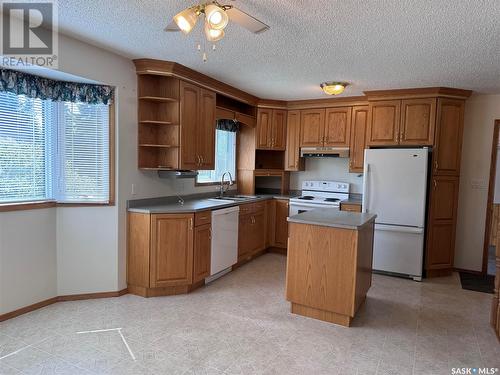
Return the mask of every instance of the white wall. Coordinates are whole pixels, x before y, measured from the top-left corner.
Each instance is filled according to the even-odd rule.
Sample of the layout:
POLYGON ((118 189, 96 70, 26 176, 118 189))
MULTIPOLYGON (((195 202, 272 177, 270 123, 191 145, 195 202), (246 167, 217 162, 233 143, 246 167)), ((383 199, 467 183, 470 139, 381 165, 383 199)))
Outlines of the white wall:
POLYGON ((161 180, 152 172, 145 173, 137 170, 137 103, 135 67, 132 61, 115 54, 65 36, 59 36, 59 70, 116 87, 116 179, 117 185, 115 206, 86 208, 74 207, 0 213, 0 314, 59 295, 114 291, 126 288, 126 200, 133 198, 142 198, 210 191, 215 187, 196 188, 193 180, 161 180), (136 196, 131 195, 131 184, 135 184, 136 196))
POLYGON ((362 193, 363 185, 363 179, 362 174, 356 173, 349 173, 349 159, 343 158, 306 158, 306 162, 305 171, 301 172, 292 172, 290 179, 290 188, 294 190, 301 190, 301 185, 304 180, 328 180, 351 183, 351 193, 362 193))
POLYGON ((19 211, 0 214, 0 314, 12 311, 28 305, 54 297, 57 293, 56 240, 56 208, 50 208, 30 211, 19 211))
POLYGON ((488 189, 493 131, 495 119, 500 119, 500 95, 474 95, 466 102, 465 113, 464 138, 462 157, 457 229, 456 242, 455 267, 471 270, 481 271, 488 189))

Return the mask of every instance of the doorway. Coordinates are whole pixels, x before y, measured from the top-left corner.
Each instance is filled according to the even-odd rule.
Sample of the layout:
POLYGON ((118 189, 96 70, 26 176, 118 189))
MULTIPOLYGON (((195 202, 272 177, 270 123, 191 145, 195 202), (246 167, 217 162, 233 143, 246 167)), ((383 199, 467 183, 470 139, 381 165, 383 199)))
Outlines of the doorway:
POLYGON ((495 289, 492 304, 491 323, 496 331, 497 335, 500 335, 500 300, 499 296, 500 282, 500 159, 500 120, 495 120, 492 146, 490 174, 485 232, 482 273, 488 275, 495 275, 495 289))

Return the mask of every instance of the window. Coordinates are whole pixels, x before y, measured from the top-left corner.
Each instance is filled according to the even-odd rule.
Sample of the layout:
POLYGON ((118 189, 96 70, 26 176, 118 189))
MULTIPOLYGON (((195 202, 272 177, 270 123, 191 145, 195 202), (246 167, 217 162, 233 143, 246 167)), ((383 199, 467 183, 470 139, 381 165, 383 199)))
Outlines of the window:
POLYGON ((221 130, 216 130, 216 147, 215 170, 207 171, 199 171, 197 178, 197 183, 211 183, 218 182, 224 172, 230 172, 235 179, 236 167, 236 132, 233 132, 221 130))
POLYGON ((91 202, 98 203, 105 203, 109 201, 109 106, 101 104, 97 105, 92 104, 48 101, 0 91, 0 203, 26 202, 52 200, 60 202, 83 203, 91 202))

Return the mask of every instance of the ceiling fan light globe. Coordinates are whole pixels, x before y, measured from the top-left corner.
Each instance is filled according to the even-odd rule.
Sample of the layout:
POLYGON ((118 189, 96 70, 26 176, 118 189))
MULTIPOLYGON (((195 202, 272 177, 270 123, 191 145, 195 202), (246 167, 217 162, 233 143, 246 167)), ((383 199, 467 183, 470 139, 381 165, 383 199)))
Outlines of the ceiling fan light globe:
POLYGON ((219 30, 211 28, 209 24, 205 21, 205 28, 204 28, 206 39, 210 42, 216 42, 222 39, 225 35, 224 30, 219 30))
POLYGON ((174 16, 174 21, 182 32, 187 35, 189 34, 196 24, 198 17, 194 9, 188 8, 174 16))
POLYGON ((205 7, 205 13, 206 21, 212 29, 216 30, 220 30, 224 29, 227 25, 229 21, 229 17, 225 10, 214 4, 210 4, 205 7))

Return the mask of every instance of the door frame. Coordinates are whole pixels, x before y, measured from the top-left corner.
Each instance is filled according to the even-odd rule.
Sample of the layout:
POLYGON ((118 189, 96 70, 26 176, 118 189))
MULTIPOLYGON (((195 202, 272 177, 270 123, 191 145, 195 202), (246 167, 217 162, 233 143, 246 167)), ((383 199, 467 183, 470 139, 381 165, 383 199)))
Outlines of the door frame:
POLYGON ((491 156, 491 160, 489 177, 488 198, 487 202, 486 219, 484 241, 483 249, 482 274, 485 275, 487 274, 489 244, 491 230, 493 205, 495 185, 496 174, 497 160, 497 156, 499 144, 500 126, 500 119, 496 119, 494 125, 491 156))

